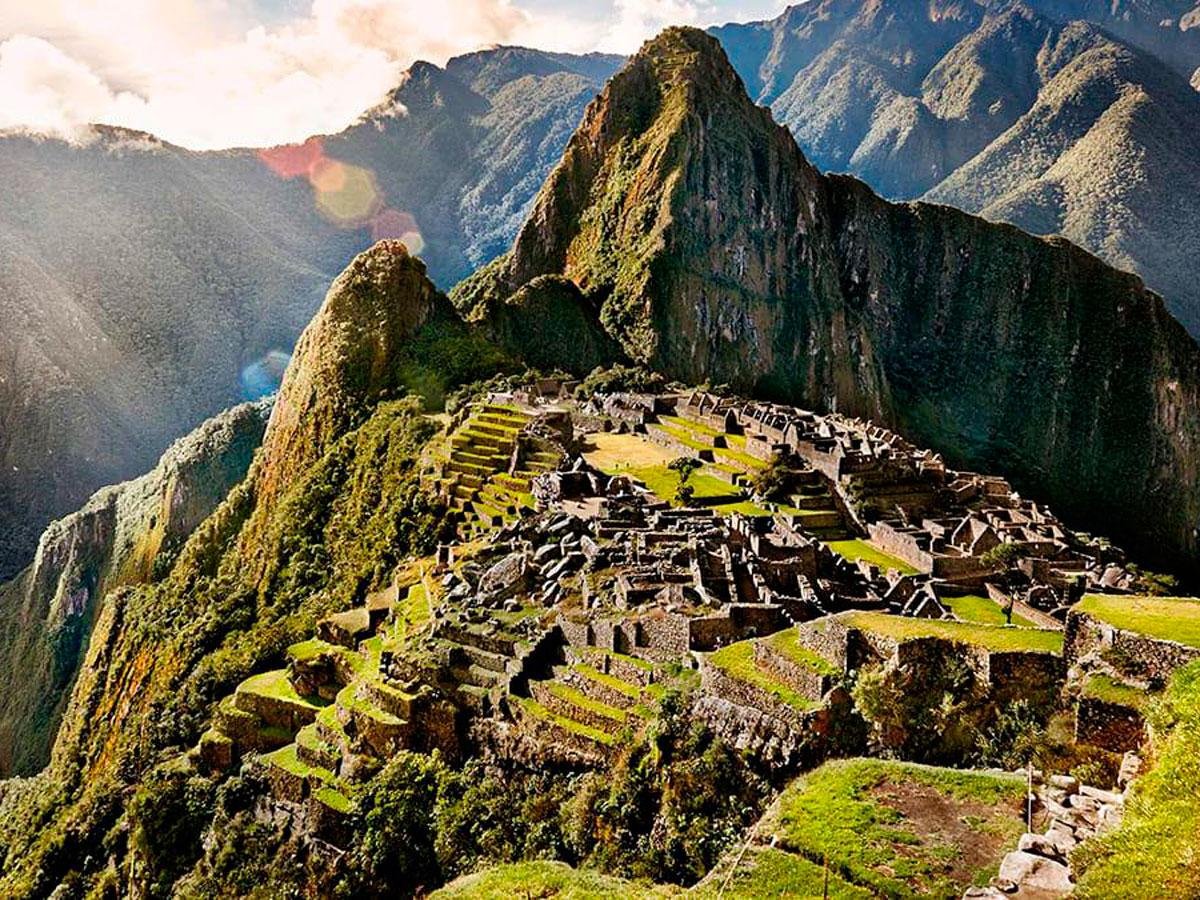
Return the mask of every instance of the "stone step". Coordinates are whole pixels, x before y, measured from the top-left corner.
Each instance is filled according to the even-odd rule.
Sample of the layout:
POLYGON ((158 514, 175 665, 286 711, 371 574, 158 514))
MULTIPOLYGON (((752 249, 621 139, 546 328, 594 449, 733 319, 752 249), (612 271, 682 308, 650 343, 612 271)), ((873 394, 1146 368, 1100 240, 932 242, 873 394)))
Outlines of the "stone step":
POLYGON ((380 677, 362 679, 358 684, 357 697, 400 719, 411 718, 415 696, 384 681, 380 677))
POLYGON ((506 673, 511 657, 468 644, 457 645, 465 652, 470 659, 472 664, 500 673, 506 673))
POLYGON ((641 687, 623 682, 614 676, 608 675, 586 664, 577 664, 570 666, 554 666, 554 675, 555 679, 576 688, 590 698, 620 709, 627 710, 641 701, 641 687))
POLYGON ((451 669, 451 674, 460 685, 471 685, 484 688, 491 688, 501 685, 506 679, 506 675, 473 663, 466 666, 457 666, 451 669))
POLYGON ((627 714, 621 709, 590 698, 572 686, 557 682, 534 681, 529 684, 534 699, 544 707, 562 717, 612 735, 623 728, 626 722, 627 714))
POLYGON ((616 740, 607 733, 558 715, 531 698, 514 698, 511 707, 522 727, 536 739, 557 741, 587 753, 604 755, 611 749, 616 740))
POLYGON ((508 460, 507 455, 499 453, 486 453, 473 450, 462 449, 455 451, 452 457, 453 461, 486 467, 493 470, 505 467, 508 460))
POLYGON ((482 412, 470 418, 470 427, 475 427, 481 425, 500 429, 505 433, 514 435, 527 424, 527 420, 495 413, 482 412))
POLYGON ((341 749, 323 739, 316 723, 304 727, 298 732, 296 738, 297 756, 299 760, 311 766, 325 769, 337 773, 341 759, 341 749))
POLYGON ((474 475, 485 478, 492 474, 493 470, 485 466, 471 463, 456 461, 452 460, 447 466, 447 471, 465 475, 474 475))

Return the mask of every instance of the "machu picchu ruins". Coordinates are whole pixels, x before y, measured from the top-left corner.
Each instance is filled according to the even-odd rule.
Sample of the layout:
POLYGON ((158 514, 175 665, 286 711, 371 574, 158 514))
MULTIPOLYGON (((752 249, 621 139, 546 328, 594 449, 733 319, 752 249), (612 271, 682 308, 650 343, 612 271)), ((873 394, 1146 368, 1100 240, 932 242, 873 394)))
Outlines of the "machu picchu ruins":
MULTIPOLYGON (((974 703, 1069 717, 1074 740, 1125 757, 1123 788, 1144 734, 1144 700, 1200 650, 1109 624, 1097 610, 1152 604, 1160 617, 1185 601, 1148 598, 1158 588, 1110 542, 1075 531, 995 475, 954 471, 938 456, 868 422, 694 390, 583 394, 573 382, 543 379, 484 396, 437 420, 438 435, 423 452, 423 474, 443 497, 456 531, 432 556, 405 560, 384 588, 318 623, 311 638, 287 649, 286 668, 254 675, 226 699, 198 748, 204 765, 217 772, 257 756, 278 807, 334 854, 354 815, 353 788, 401 750, 439 753, 451 760, 481 755, 510 764, 567 771, 602 768, 655 718, 656 703, 683 690, 692 716, 774 778, 802 772, 831 759, 861 756, 881 739, 850 688, 867 673, 896 688, 943 678, 950 660, 965 673, 974 703)), ((1059 897, 1070 890, 1069 849, 1120 820, 1122 793, 1028 771, 1039 784, 1027 802, 1025 834, 1007 855, 992 847, 999 873, 990 887, 963 888, 970 897, 1059 897)))

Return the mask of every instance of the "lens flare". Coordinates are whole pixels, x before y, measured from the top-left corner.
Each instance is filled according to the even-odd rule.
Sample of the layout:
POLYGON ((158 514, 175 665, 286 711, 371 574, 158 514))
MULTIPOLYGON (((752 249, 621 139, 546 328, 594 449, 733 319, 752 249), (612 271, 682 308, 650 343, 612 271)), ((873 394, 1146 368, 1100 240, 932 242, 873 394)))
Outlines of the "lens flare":
POLYGON ((316 193, 317 208, 325 217, 341 226, 357 226, 367 224, 383 205, 374 174, 367 169, 333 160, 325 159, 314 171, 310 179, 316 193))
POLYGON ((388 239, 398 239, 405 234, 419 231, 415 218, 411 214, 390 208, 381 211, 371 222, 372 238, 376 241, 388 239))
POLYGON ((264 149, 259 151, 258 155, 261 161, 279 177, 285 179, 290 179, 302 176, 308 176, 324 157, 322 138, 314 137, 299 145, 291 145, 264 149))
POLYGON ((420 255, 426 246, 424 240, 420 232, 405 232, 400 236, 400 240, 404 243, 411 254, 415 256, 420 255))
POLYGON ((369 227, 373 241, 400 238, 414 255, 420 254, 427 245, 415 219, 409 212, 388 208, 374 171, 327 156, 321 137, 314 137, 302 144, 271 148, 258 151, 259 159, 277 176, 285 180, 304 177, 313 189, 316 208, 323 217, 342 228, 369 227))
POLYGON ((272 350, 243 368, 240 374, 240 379, 243 396, 248 400, 255 400, 273 393, 278 389, 291 358, 289 354, 280 350, 272 350))

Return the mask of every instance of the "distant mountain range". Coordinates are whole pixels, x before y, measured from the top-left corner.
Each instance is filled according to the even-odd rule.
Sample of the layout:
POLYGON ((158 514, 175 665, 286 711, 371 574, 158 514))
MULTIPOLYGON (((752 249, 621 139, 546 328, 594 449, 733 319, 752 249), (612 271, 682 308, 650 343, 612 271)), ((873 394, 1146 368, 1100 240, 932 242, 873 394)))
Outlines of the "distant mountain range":
MULTIPOLYGON (((435 281, 445 289, 506 249, 587 104, 622 60, 500 47, 453 59, 443 68, 418 62, 391 95, 342 133, 271 151, 189 152, 141 134, 105 128, 85 147, 10 134, 0 142, 0 413, 0 579, 29 562, 38 534, 47 522, 76 508, 97 488, 147 470, 169 442, 228 405, 272 388, 287 354, 333 275, 377 237, 403 237, 419 251, 435 281)), ((1200 333, 1200 286, 1192 275, 1200 240, 1200 95, 1187 84, 1200 65, 1200 5, 1166 0, 931 0, 811 0, 770 21, 714 28, 753 99, 770 106, 818 168, 856 173, 887 197, 948 203, 1038 233, 1061 233, 1118 266, 1140 273, 1193 334, 1200 333)))
POLYGON ((273 386, 271 351, 288 352, 338 270, 377 237, 419 234, 432 276, 446 287, 506 247, 586 104, 621 61, 617 56, 574 56, 501 47, 451 60, 445 69, 416 63, 390 97, 342 133, 274 151, 189 152, 141 134, 105 128, 86 146, 11 134, 0 142, 0 376, 0 579, 29 562, 38 534, 47 522, 80 506, 93 490, 149 469, 168 443, 218 411, 273 386))
POLYGON ((910 3, 897 0, 816 0, 791 8, 774 20, 714 29, 754 98, 791 129, 808 158, 823 170, 856 174, 887 197, 943 202, 1039 234, 1062 234, 1117 266, 1141 274, 1193 334, 1200 333, 1200 286, 1193 274, 1200 253, 1200 131, 1200 95, 1187 82, 1200 65, 1200 6, 1190 2, 1066 2, 1051 0, 910 3))

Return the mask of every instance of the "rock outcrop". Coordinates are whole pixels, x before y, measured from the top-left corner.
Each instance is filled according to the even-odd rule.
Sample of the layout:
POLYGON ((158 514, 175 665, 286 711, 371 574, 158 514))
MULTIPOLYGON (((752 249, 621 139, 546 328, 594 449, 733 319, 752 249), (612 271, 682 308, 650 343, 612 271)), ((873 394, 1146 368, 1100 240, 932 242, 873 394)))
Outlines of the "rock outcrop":
POLYGON ((410 254, 404 243, 389 239, 358 255, 333 283, 318 313, 301 335, 279 391, 263 443, 262 466, 256 471, 256 490, 260 506, 267 507, 279 491, 321 456, 333 439, 362 423, 376 402, 387 397, 401 385, 397 363, 402 347, 436 316, 455 318, 452 308, 427 277, 424 263, 410 254))
POLYGON ((1020 488, 1046 496, 1058 511, 1103 528, 1144 553, 1190 555, 1196 548, 1195 523, 1200 516, 1197 468, 1200 449, 1200 356, 1195 343, 1137 278, 1115 270, 1064 240, 1041 239, 940 206, 886 203, 854 178, 821 176, 804 158, 789 133, 751 102, 716 40, 696 30, 672 29, 646 45, 590 107, 509 254, 455 291, 455 303, 481 317, 538 277, 565 276, 599 307, 601 321, 629 356, 682 381, 724 383, 754 394, 875 418, 918 442, 936 447, 958 466, 1004 471, 1020 488))
POLYGON ((141 583, 165 571, 182 543, 245 475, 262 437, 271 402, 263 401, 236 407, 211 419, 170 447, 153 470, 134 480, 100 490, 79 511, 51 524, 41 537, 33 564, 0 589, 0 669, 9 688, 0 693, 0 774, 32 771, 45 762, 63 708, 105 593, 120 586, 141 583))

